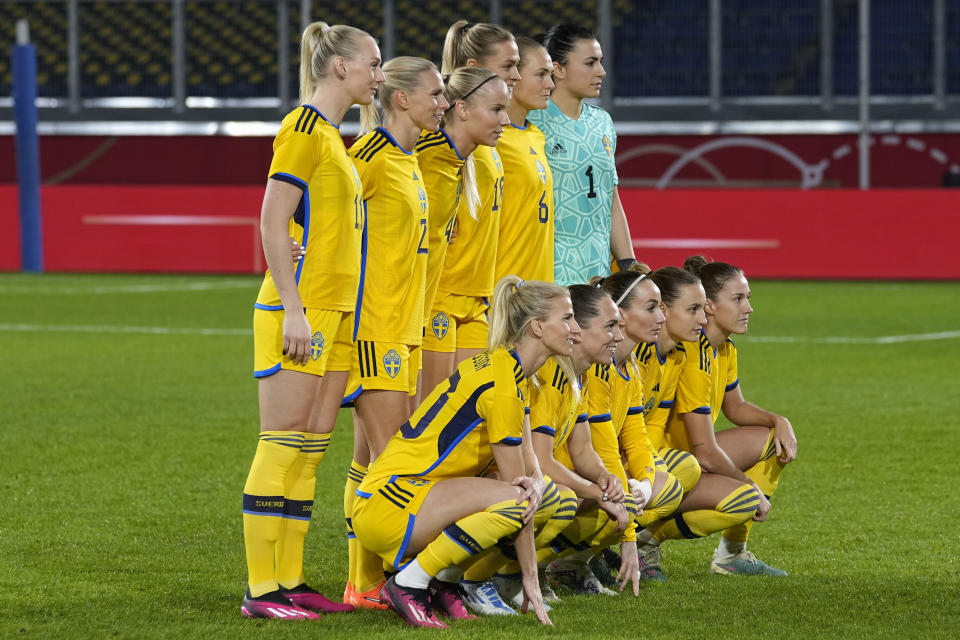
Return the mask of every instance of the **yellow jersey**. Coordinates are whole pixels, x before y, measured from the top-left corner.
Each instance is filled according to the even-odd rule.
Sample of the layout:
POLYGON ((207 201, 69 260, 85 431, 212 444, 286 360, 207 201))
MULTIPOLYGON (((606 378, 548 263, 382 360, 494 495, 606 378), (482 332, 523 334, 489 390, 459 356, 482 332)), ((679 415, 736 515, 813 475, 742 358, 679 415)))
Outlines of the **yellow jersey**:
POLYGON ((422 335, 424 296, 428 250, 427 239, 428 201, 416 156, 400 147, 386 129, 379 127, 355 142, 349 152, 363 183, 363 204, 366 222, 364 229, 364 250, 358 306, 357 340, 394 342, 412 345, 421 345, 422 335))
POLYGON ((509 124, 505 129, 498 145, 506 177, 502 191, 502 210, 498 235, 495 276, 496 281, 507 275, 514 274, 525 280, 554 281, 554 199, 553 179, 544 149, 545 141, 543 133, 529 121, 523 129, 509 124))
POLYGON ((423 132, 416 145, 416 152, 429 203, 429 212, 427 226, 427 243, 428 249, 424 305, 424 327, 429 325, 430 313, 438 287, 441 273, 456 220, 458 204, 461 198, 463 159, 453 142, 441 128, 438 132, 423 132))
MULTIPOLYGON (((305 257, 295 265, 295 277, 303 307, 352 312, 356 306, 361 270, 361 247, 363 223, 362 188, 359 176, 348 156, 338 126, 329 122, 314 106, 304 105, 289 113, 283 120, 273 145, 273 157, 268 175, 270 179, 286 182, 303 190, 301 200, 289 224, 289 234, 306 249, 305 257)), ((258 309, 281 310, 282 304, 270 271, 267 270, 255 304, 258 309)))
POLYGON ((644 392, 644 417, 648 435, 654 450, 664 446, 665 431, 671 408, 674 406, 680 373, 686 360, 686 348, 683 343, 679 343, 665 355, 660 355, 655 343, 640 343, 635 351, 643 382, 644 392))
POLYGON ((627 480, 622 464, 621 449, 625 457, 630 475, 638 480, 647 479, 653 484, 654 469, 653 448, 647 435, 643 414, 643 384, 637 364, 631 359, 620 365, 594 365, 586 376, 590 428, 594 447, 609 472, 617 474, 626 487, 627 480))
POLYGON ((478 146, 472 154, 480 203, 476 212, 476 219, 470 215, 467 197, 461 197, 457 211, 455 237, 447 249, 438 288, 441 292, 464 296, 491 297, 496 283, 495 266, 504 182, 504 168, 497 150, 487 146, 478 146))
POLYGON ((737 387, 739 383, 736 346, 728 339, 715 348, 702 332, 698 342, 684 342, 688 356, 680 372, 677 386, 676 401, 670 412, 665 433, 668 446, 690 452, 691 448, 681 414, 693 413, 709 415, 714 425, 720 414, 724 393, 737 387))
MULTIPOLYGON (((577 423, 587 421, 586 395, 581 388, 581 380, 576 380, 573 384, 580 388, 579 401, 575 396, 573 388, 559 363, 552 357, 536 372, 541 384, 537 386, 530 384, 530 417, 531 431, 548 435, 553 438, 553 449, 556 457, 557 452, 566 449, 566 441, 577 423)), ((569 468, 573 468, 568 453, 564 458, 555 458, 569 468)))
POLYGON ((494 462, 491 444, 521 445, 524 418, 530 407, 524 393, 526 382, 517 351, 500 348, 492 352, 482 352, 462 362, 448 381, 437 386, 391 439, 380 456, 371 465, 359 490, 369 492, 393 476, 421 478, 431 480, 482 475, 494 462))

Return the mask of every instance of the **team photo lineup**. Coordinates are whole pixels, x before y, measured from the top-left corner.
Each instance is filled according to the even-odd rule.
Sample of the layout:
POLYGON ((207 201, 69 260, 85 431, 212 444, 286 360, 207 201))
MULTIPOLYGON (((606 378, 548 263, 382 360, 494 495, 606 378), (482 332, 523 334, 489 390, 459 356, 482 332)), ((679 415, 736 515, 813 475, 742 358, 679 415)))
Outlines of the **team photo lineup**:
POLYGON ((259 393, 260 433, 241 499, 248 588, 240 606, 244 617, 296 620, 363 609, 392 610, 410 626, 436 628, 482 616, 532 614, 545 625, 566 593, 622 598, 639 596, 641 583, 672 579, 660 548, 716 534, 716 550, 703 560, 703 571, 728 576, 787 577, 774 558, 758 559, 747 546, 754 525, 767 519, 782 470, 797 456, 797 440, 789 419, 751 403, 740 385, 735 337, 746 333, 752 309, 748 276, 737 266, 692 255, 681 265, 647 265, 635 251, 617 188, 615 129, 609 113, 589 102, 599 96, 604 76, 602 45, 591 30, 566 22, 539 34, 514 34, 498 25, 460 20, 449 27, 437 65, 424 58, 402 56, 383 62, 377 41, 359 28, 315 22, 301 36, 300 106, 285 116, 275 140, 259 222, 267 270, 254 306, 254 371, 259 393), (348 551, 343 598, 312 589, 302 561, 317 487, 317 474, 342 407, 352 412, 354 457, 344 477, 343 505, 348 551), (347 148, 339 127, 354 104, 360 108, 360 136, 347 148), (735 427, 714 431, 721 414, 735 427))

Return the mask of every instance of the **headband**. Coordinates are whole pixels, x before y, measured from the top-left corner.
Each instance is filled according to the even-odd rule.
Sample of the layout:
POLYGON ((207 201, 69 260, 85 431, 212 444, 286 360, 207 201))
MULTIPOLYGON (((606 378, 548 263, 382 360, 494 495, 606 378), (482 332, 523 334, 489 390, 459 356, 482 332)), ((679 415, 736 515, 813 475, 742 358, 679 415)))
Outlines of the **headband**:
POLYGON ((620 305, 630 292, 638 283, 647 278, 648 278, 648 274, 643 274, 632 282, 623 293, 616 301, 616 305, 619 307, 620 305))

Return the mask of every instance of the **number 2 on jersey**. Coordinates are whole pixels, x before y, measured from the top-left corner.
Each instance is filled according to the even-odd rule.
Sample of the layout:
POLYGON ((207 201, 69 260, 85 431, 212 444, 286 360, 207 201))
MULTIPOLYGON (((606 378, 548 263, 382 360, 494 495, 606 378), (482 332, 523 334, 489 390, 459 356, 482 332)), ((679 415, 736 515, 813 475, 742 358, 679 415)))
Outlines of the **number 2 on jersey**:
POLYGON ((418 247, 417 252, 419 254, 428 254, 428 248, 424 246, 426 238, 427 228, 427 220, 423 218, 420 219, 421 232, 421 236, 418 247))

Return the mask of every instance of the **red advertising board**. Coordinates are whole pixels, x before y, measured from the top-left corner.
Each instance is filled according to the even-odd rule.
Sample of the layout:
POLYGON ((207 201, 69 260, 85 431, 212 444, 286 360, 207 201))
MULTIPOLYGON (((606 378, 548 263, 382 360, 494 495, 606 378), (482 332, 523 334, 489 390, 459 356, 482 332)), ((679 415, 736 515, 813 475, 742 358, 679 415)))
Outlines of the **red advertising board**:
MULTIPOLYGON (((653 266, 679 263, 694 252, 742 266, 751 277, 795 278, 960 279, 960 265, 952 248, 960 232, 960 191, 942 189, 884 190, 707 190, 658 190, 621 188, 638 257, 653 266)), ((263 186, 45 186, 42 191, 45 266, 48 271, 123 271, 127 272, 260 273, 264 267, 259 241, 258 219, 263 186)), ((0 185, 0 270, 19 270, 19 240, 16 187, 0 185)))

